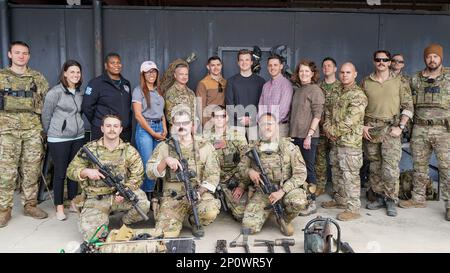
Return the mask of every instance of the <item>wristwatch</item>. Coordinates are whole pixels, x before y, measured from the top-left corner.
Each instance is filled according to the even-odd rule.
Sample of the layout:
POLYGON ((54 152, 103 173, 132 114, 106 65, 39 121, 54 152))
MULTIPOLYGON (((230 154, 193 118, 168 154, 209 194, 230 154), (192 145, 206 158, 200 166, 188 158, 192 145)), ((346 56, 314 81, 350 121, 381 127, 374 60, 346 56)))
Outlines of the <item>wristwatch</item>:
POLYGON ((403 131, 405 129, 405 125, 403 124, 399 124, 399 128, 403 131))

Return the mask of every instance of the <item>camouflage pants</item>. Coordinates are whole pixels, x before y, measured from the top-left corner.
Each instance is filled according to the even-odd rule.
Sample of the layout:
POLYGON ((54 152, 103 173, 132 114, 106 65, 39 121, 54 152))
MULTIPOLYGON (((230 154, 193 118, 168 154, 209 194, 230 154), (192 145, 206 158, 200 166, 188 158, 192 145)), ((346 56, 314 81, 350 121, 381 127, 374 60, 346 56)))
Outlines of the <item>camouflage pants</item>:
POLYGON ((23 194, 22 199, 22 204, 37 205, 38 178, 40 177, 41 162, 43 155, 43 148, 42 139, 40 135, 40 130, 18 130, 5 133, 0 133, 0 209, 13 208, 13 197, 17 179, 21 179, 21 186, 23 194))
MULTIPOLYGON (((100 201, 94 197, 88 197, 85 201, 80 216, 79 227, 84 239, 89 240, 99 226, 104 224, 109 225, 109 216, 112 211, 127 211, 122 218, 123 224, 131 224, 143 220, 139 213, 134 209, 129 201, 124 201, 121 203, 115 203, 113 194, 104 196, 100 201)), ((138 205, 146 215, 148 212, 150 207, 150 203, 147 199, 145 192, 140 189, 133 191, 139 200, 138 205)))
POLYGON ((365 151, 367 155, 367 158, 370 162, 370 167, 369 182, 370 186, 375 193, 382 194, 396 202, 398 201, 399 179, 400 172, 399 165, 402 153, 401 144, 401 137, 394 138, 387 134, 384 137, 381 143, 374 143, 364 140, 365 151))
POLYGON ((330 158, 332 166, 333 196, 334 200, 339 204, 346 205, 346 210, 353 212, 359 212, 361 204, 360 201, 360 180, 359 171, 362 165, 362 148, 339 147, 333 146, 330 152, 330 158))
POLYGON ((245 208, 248 201, 248 191, 244 192, 239 200, 240 201, 235 201, 233 197, 232 191, 228 189, 224 183, 223 182, 222 187, 225 197, 225 201, 234 218, 238 221, 242 221, 244 214, 245 208))
MULTIPOLYGON (((450 186, 450 134, 444 126, 428 126, 414 125, 411 140, 411 149, 414 169, 412 199, 419 202, 425 202, 426 198, 426 186, 429 181, 429 169, 428 165, 433 149, 435 153, 438 161, 439 173, 443 199, 444 201, 448 201, 449 190, 450 186)), ((450 204, 446 206, 450 209, 450 204)))
POLYGON ((329 154, 331 147, 331 145, 328 139, 324 136, 320 136, 318 145, 316 153, 316 166, 315 166, 317 182, 317 188, 320 188, 325 189, 328 178, 327 168, 328 166, 327 159, 327 155, 329 154))
MULTIPOLYGON (((262 228, 265 222, 272 213, 272 209, 265 209, 270 203, 267 195, 258 190, 255 193, 249 201, 244 213, 244 217, 242 221, 243 226, 251 229, 251 233, 255 233, 259 232, 262 228)), ((300 211, 305 209, 307 205, 306 192, 302 189, 293 189, 282 198, 282 204, 284 205, 285 219, 288 224, 298 215, 300 211)))
MULTIPOLYGON (((178 237, 182 229, 183 222, 186 216, 192 214, 192 208, 186 199, 178 200, 169 196, 162 197, 160 208, 155 226, 156 230, 163 232, 165 237, 178 237)), ((204 226, 211 224, 216 218, 220 211, 220 201, 215 198, 211 193, 205 192, 201 197, 201 199, 197 206, 200 223, 204 226)))

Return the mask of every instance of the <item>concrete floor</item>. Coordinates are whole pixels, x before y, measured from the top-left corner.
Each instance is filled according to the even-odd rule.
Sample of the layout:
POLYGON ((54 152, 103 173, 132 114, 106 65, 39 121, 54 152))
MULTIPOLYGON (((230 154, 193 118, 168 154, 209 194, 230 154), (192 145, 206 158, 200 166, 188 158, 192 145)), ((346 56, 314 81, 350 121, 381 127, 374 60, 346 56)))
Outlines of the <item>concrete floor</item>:
MULTIPOLYGON (((342 240, 348 242, 356 252, 450 252, 450 222, 444 220, 444 208, 443 201, 428 201, 428 207, 421 209, 411 209, 407 210, 398 208, 398 217, 387 217, 384 210, 370 211, 363 208, 361 211, 362 217, 357 220, 349 222, 339 222, 342 232, 342 240)), ((49 218, 42 220, 37 220, 24 216, 20 204, 20 197, 16 195, 12 218, 7 227, 0 229, 0 252, 47 252, 58 252, 63 248, 68 249, 75 245, 79 245, 82 239, 78 231, 77 222, 78 218, 77 214, 69 213, 66 221, 57 221, 50 199, 39 205, 49 213, 49 218)), ((196 241, 196 252, 201 253, 215 252, 216 239, 226 239, 228 244, 240 233, 240 225, 228 215, 222 212, 213 224, 205 228, 205 237, 200 240, 196 241)), ((291 247, 292 252, 303 252, 303 229, 308 221, 319 215, 326 217, 335 217, 340 210, 336 209, 327 210, 319 208, 318 213, 307 217, 298 217, 294 220, 295 230, 294 238, 296 242, 295 246, 291 247)), ((267 239, 272 240, 284 237, 279 231, 274 220, 270 219, 259 234, 249 236, 250 252, 264 253, 268 250, 264 247, 253 247, 253 239, 267 239)), ((136 225, 135 228, 154 227, 153 219, 148 222, 136 225)), ((111 216, 111 227, 117 228, 119 214, 111 216)), ((227 248, 230 253, 244 252, 243 248, 227 248)), ((191 236, 190 228, 184 228, 181 236, 191 236)), ((318 202, 329 200, 329 195, 318 197, 318 202)), ((275 252, 283 252, 282 247, 275 247, 275 252)), ((365 198, 361 205, 365 208, 365 198)))

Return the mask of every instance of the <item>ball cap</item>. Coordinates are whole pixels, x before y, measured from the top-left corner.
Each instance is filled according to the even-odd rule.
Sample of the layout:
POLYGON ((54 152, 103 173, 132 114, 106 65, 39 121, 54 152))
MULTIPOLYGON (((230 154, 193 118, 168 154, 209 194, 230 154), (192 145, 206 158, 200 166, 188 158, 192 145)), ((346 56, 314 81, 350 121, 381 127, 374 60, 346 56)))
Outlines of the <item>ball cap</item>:
POLYGON ((140 71, 143 72, 147 72, 151 70, 152 69, 156 69, 159 73, 159 69, 158 69, 156 64, 152 61, 145 61, 141 64, 140 71))

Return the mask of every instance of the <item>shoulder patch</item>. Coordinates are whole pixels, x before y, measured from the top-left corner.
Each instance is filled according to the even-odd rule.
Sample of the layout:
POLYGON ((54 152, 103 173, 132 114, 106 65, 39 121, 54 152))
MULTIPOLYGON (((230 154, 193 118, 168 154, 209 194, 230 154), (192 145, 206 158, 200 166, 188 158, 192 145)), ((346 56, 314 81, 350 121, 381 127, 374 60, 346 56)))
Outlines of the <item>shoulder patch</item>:
POLYGON ((88 86, 87 86, 85 91, 85 95, 91 95, 92 92, 92 88, 88 86))

